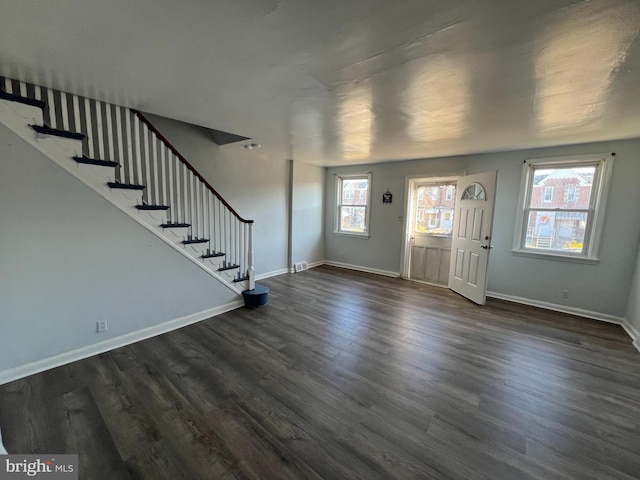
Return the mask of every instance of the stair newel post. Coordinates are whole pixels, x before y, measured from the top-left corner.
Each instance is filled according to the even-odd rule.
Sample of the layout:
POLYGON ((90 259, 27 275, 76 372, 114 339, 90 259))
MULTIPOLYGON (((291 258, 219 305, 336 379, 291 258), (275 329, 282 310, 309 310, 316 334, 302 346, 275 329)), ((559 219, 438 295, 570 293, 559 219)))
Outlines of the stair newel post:
POLYGON ((255 275, 254 262, 253 239, 253 221, 248 224, 249 229, 248 236, 248 280, 249 284, 248 289, 251 290, 255 289, 255 275))

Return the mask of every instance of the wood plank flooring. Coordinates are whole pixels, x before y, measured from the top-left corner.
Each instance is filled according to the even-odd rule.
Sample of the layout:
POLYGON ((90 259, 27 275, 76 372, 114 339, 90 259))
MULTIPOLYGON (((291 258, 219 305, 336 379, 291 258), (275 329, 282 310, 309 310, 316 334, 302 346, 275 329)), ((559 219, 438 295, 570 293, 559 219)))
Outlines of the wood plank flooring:
POLYGON ((508 480, 559 479, 604 480, 640 478, 640 354, 619 326, 493 300, 481 308, 445 289, 330 267, 320 267, 296 274, 283 275, 262 281, 271 288, 270 305, 260 309, 240 309, 139 343, 0 386, 0 424, 7 450, 17 453, 79 453, 81 479, 467 479, 508 480))

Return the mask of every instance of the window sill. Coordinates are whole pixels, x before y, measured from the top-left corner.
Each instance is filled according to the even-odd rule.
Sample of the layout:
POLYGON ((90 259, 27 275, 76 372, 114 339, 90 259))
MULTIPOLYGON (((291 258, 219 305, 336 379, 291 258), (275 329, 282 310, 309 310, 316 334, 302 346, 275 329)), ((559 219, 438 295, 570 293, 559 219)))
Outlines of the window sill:
POLYGON ((537 252, 526 250, 511 250, 513 255, 534 258, 538 258, 548 260, 568 262, 572 263, 595 264, 599 263, 599 259, 595 257, 588 257, 584 256, 564 255, 559 253, 537 252))
POLYGON ((352 233, 334 231, 333 234, 337 236, 338 236, 363 239, 369 239, 370 236, 368 234, 352 233))

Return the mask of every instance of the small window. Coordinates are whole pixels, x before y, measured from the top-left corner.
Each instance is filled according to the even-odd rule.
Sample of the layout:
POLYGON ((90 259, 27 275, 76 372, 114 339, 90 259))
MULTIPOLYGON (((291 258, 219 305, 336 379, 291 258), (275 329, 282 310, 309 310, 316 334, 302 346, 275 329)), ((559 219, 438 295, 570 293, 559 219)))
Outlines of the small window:
POLYGON ((453 199, 454 189, 455 188, 451 185, 450 185, 446 187, 446 193, 445 198, 448 202, 449 201, 453 199))
POLYGON ((485 191, 483 187, 478 183, 473 183, 467 187, 464 191, 462 195, 462 200, 485 200, 485 191))
POLYGON ((336 233, 360 236, 368 236, 371 174, 364 175, 342 176, 336 176, 337 200, 336 233))
POLYGON ((514 252, 552 256, 570 259, 593 261, 597 260, 597 251, 603 223, 607 187, 614 156, 606 155, 585 158, 532 160, 525 162, 520 204, 522 207, 518 215, 517 229, 514 239, 514 252), (554 190, 565 194, 553 195, 554 190))

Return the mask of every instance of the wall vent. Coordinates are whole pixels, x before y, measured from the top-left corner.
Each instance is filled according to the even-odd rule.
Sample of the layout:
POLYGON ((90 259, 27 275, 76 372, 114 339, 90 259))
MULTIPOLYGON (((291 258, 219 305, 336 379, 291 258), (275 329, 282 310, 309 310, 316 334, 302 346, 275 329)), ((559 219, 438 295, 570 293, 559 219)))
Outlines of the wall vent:
POLYGON ((296 273, 300 272, 304 270, 308 269, 308 263, 305 261, 301 262, 299 262, 294 264, 294 269, 296 273))

